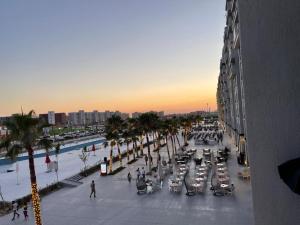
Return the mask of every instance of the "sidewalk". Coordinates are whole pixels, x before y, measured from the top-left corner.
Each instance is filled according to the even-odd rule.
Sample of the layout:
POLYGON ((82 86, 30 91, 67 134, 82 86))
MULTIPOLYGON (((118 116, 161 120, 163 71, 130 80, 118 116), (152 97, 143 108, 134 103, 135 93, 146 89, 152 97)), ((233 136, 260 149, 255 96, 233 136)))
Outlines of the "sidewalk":
MULTIPOLYGON (((184 191, 180 194, 174 194, 169 192, 166 183, 162 190, 150 195, 136 195, 136 189, 135 182, 128 183, 127 178, 128 171, 131 171, 133 177, 135 177, 135 171, 137 167, 145 166, 145 162, 143 158, 131 165, 126 165, 126 158, 123 164, 126 168, 119 173, 113 176, 100 177, 98 172, 82 180, 85 183, 75 188, 66 188, 49 195, 42 199, 42 214, 44 225, 63 225, 67 224, 78 225, 142 225, 175 225, 173 224, 183 225, 253 225, 252 201, 250 184, 239 180, 235 174, 239 168, 236 163, 235 152, 233 151, 228 163, 232 181, 236 185, 236 190, 233 196, 217 197, 213 196, 209 189, 209 184, 204 195, 197 195, 193 197, 186 196, 184 191), (97 195, 96 199, 89 199, 90 181, 95 179, 97 195)), ((8 215, 0 218, 0 225, 19 224, 34 225, 33 215, 31 209, 29 211, 30 220, 24 223, 23 218, 19 219, 14 222, 10 222, 12 215, 8 215)), ((166 146, 160 151, 162 158, 166 153, 166 146)), ((153 161, 156 165, 156 153, 152 153, 153 157, 153 161)), ((197 149, 202 149, 198 145, 197 149)), ((114 165, 119 165, 117 161, 114 165)), ((193 143, 189 146, 192 147, 193 143)))

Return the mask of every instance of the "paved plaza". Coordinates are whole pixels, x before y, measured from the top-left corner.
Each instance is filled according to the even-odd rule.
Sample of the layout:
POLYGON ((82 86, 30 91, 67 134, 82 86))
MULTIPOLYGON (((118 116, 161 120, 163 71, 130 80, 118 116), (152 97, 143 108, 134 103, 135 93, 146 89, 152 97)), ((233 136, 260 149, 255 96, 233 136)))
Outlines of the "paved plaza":
MULTIPOLYGON (((209 189, 211 183, 208 183, 206 192, 202 195, 198 195, 190 197, 185 195, 185 190, 180 194, 169 193, 168 187, 166 179, 162 190, 152 194, 138 195, 134 179, 130 184, 127 180, 127 174, 129 170, 135 178, 135 170, 139 167, 145 166, 143 159, 139 159, 135 164, 129 166, 120 173, 113 176, 101 177, 96 173, 82 180, 85 183, 75 188, 65 188, 49 195, 42 199, 42 216, 44 225, 104 225, 172 225, 176 224, 181 225, 208 225, 212 224, 217 225, 254 225, 252 203, 251 186, 249 181, 243 181, 237 178, 237 173, 239 168, 236 162, 235 150, 231 150, 231 158, 227 161, 232 183, 236 186, 235 193, 231 196, 215 197, 209 189), (95 179, 97 195, 96 199, 89 199, 90 181, 95 179)), ((29 221, 24 221, 22 217, 13 222, 10 221, 12 216, 11 214, 0 218, 0 225, 17 224, 24 224, 33 225, 34 221, 31 209, 29 215, 29 221)), ((161 154, 166 160, 166 148, 161 149, 161 154)), ((153 153, 155 162, 156 153, 153 153)), ((229 142, 226 137, 225 142, 229 142)))

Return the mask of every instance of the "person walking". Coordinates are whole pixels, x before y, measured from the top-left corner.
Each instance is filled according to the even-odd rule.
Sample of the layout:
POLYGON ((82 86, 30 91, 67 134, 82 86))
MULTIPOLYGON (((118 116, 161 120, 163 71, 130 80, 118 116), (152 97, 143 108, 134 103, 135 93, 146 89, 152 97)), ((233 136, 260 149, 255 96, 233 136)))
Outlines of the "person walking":
POLYGON ((20 215, 18 212, 18 204, 14 201, 12 201, 12 205, 13 215, 12 221, 16 220, 15 219, 16 214, 17 215, 19 219, 20 215))
POLYGON ((153 159, 151 155, 150 156, 150 164, 153 165, 153 159))
POLYGON ((127 177, 129 183, 131 183, 132 176, 131 175, 131 174, 129 170, 127 177))
POLYGON ((137 174, 137 179, 138 181, 141 175, 140 169, 139 168, 136 170, 137 174))
POLYGON ((28 219, 28 209, 27 204, 26 202, 24 207, 23 210, 24 219, 27 221, 28 219))
POLYGON ((148 160, 148 156, 146 154, 145 157, 144 156, 145 159, 145 163, 147 167, 148 160))
POLYGON ((142 168, 142 177, 144 181, 145 179, 145 171, 143 166, 142 168))
POLYGON ((95 199, 96 197, 95 183, 93 179, 92 182, 90 186, 91 188, 90 199, 93 194, 95 199))

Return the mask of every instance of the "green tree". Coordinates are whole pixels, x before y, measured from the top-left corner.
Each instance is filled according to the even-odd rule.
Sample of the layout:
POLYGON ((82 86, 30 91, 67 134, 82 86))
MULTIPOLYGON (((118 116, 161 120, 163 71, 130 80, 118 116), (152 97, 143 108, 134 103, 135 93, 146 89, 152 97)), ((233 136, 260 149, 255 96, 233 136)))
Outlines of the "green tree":
POLYGON ((129 148, 130 143, 132 142, 130 132, 128 128, 128 124, 126 122, 124 125, 125 128, 122 133, 122 137, 124 141, 125 144, 126 142, 126 147, 127 163, 128 163, 130 159, 129 148))
POLYGON ((38 192, 38 188, 36 176, 34 163, 33 148, 36 144, 36 140, 38 136, 42 133, 42 129, 44 126, 40 121, 35 115, 34 111, 31 111, 27 114, 14 114, 11 119, 5 124, 10 132, 9 137, 13 145, 17 144, 21 148, 26 150, 28 154, 28 159, 30 175, 33 208, 35 219, 35 225, 42 225, 41 211, 40 204, 40 200, 38 192))
POLYGON ((108 132, 107 134, 106 132, 105 139, 106 137, 106 142, 104 143, 104 147, 110 146, 109 164, 109 173, 110 173, 114 172, 112 171, 113 157, 113 150, 116 145, 116 140, 115 142, 114 134, 112 132, 108 132))
POLYGON ((121 142, 121 138, 120 138, 122 131, 123 125, 123 121, 121 117, 119 116, 113 115, 112 117, 107 120, 105 128, 106 132, 106 133, 110 133, 110 135, 113 139, 116 145, 117 145, 119 161, 120 163, 120 167, 122 167, 122 157, 120 149, 121 142))
MULTIPOLYGON (((138 119, 141 127, 146 137, 148 152, 148 156, 149 160, 152 156, 151 155, 150 147, 149 134, 155 130, 155 124, 158 119, 158 116, 155 114, 150 112, 148 113, 144 113, 141 115, 140 115, 138 119)), ((149 172, 151 175, 151 163, 149 163, 149 172)))

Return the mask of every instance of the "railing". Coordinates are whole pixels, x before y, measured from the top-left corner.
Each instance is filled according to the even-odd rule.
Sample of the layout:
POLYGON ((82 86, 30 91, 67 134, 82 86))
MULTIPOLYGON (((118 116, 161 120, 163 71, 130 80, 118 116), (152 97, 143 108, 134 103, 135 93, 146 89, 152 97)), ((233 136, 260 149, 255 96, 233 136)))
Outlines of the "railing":
POLYGON ((239 24, 235 24, 233 32, 233 35, 234 47, 236 47, 238 43, 239 39, 239 32, 240 32, 239 28, 239 24))

